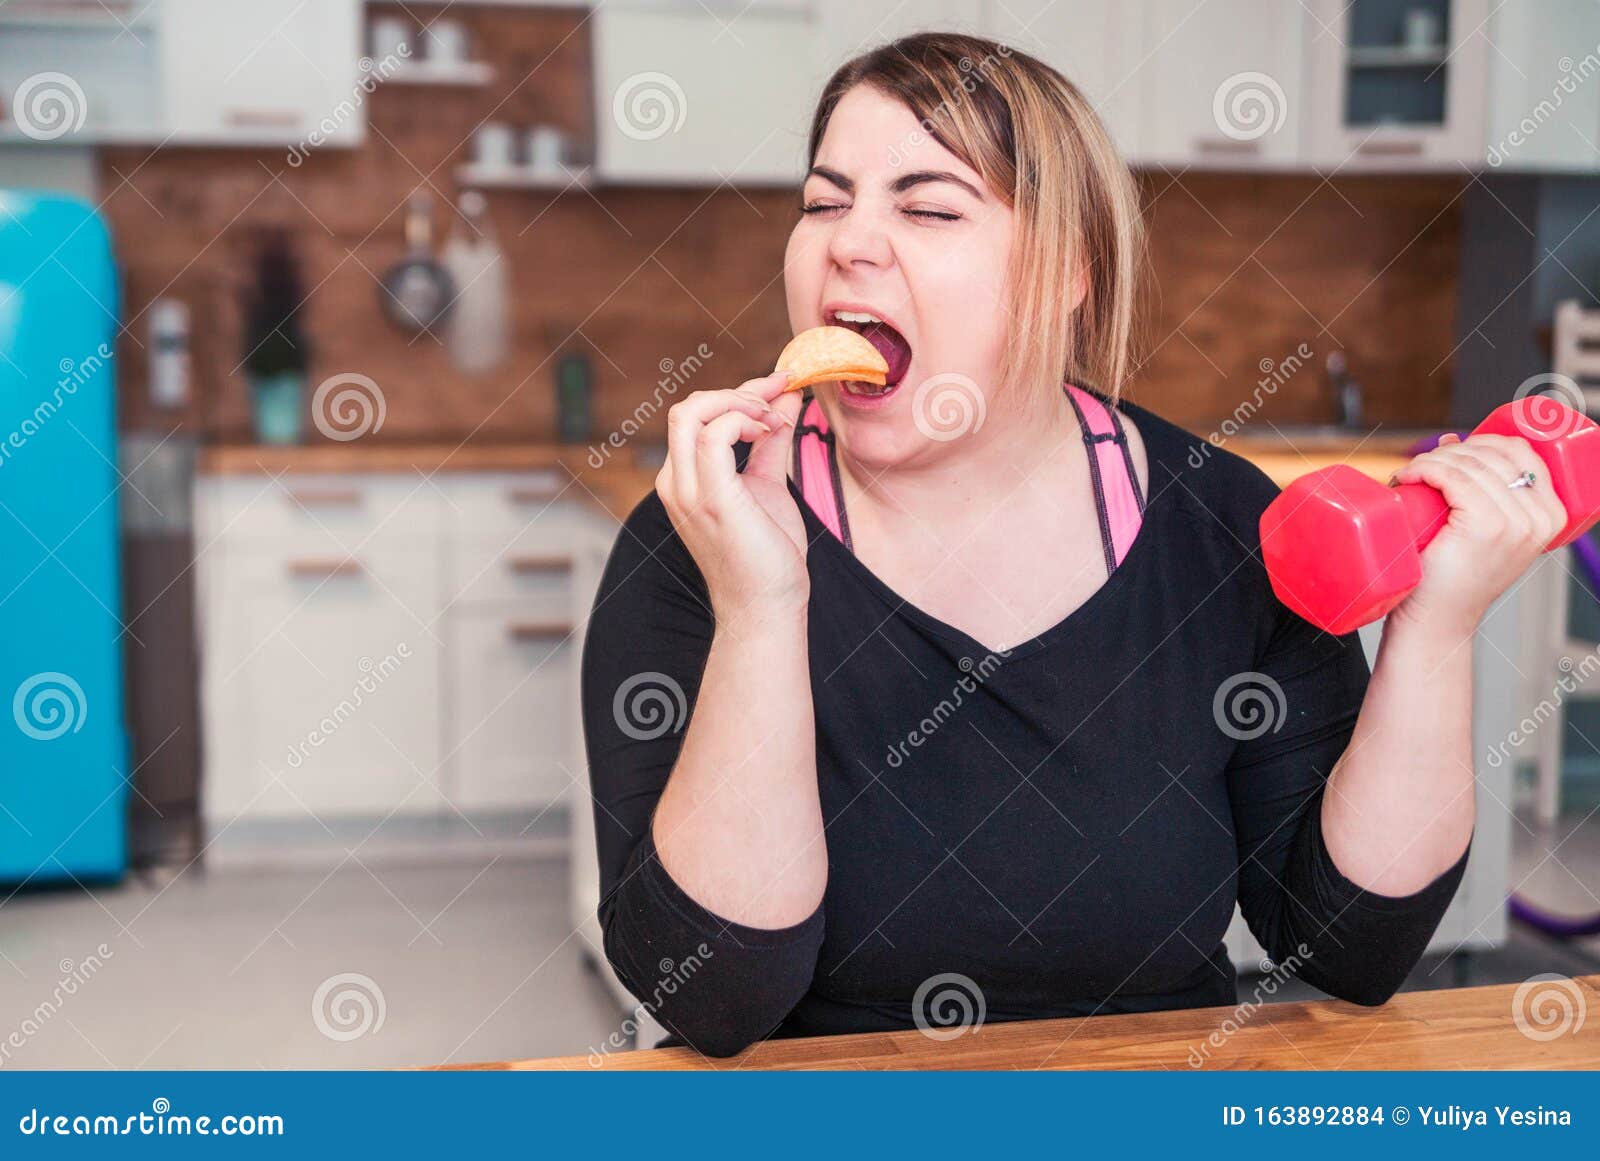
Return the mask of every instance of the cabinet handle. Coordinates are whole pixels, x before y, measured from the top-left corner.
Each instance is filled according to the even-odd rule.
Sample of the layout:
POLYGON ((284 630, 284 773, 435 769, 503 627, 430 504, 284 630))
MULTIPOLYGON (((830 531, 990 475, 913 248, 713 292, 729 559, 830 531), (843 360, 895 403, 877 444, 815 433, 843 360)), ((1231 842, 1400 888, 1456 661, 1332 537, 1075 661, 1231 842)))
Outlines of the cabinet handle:
POLYGON ((1201 154, 1235 156, 1256 156, 1260 154, 1260 143, 1256 141, 1240 141, 1224 138, 1197 138, 1194 143, 1195 151, 1201 154))
POLYGON ((298 129, 303 123, 303 114, 297 110, 287 109, 230 109, 224 113, 223 120, 230 127, 244 129, 298 129))
POLYGON ((286 568, 290 575, 297 578, 357 575, 365 571, 359 559, 348 558, 300 558, 288 560, 286 568))
POLYGON ((527 505, 545 502, 555 499, 561 494, 562 489, 553 485, 535 485, 519 486, 508 489, 507 497, 510 502, 517 505, 527 505))
POLYGON ((571 622, 549 621, 519 621, 507 623, 507 633, 510 638, 519 641, 528 641, 554 639, 563 640, 569 637, 573 631, 571 622))
POLYGON ((287 492, 288 497, 300 507, 355 506, 362 503, 363 495, 360 490, 352 488, 289 488, 287 492))
POLYGON ((515 574, 570 572, 573 563, 571 556, 555 556, 522 555, 506 557, 507 565, 515 574))
POLYGON ((1417 139, 1408 141, 1365 141, 1357 146, 1357 153, 1367 156, 1379 157, 1384 156, 1417 156, 1422 154, 1424 150, 1423 143, 1417 139))

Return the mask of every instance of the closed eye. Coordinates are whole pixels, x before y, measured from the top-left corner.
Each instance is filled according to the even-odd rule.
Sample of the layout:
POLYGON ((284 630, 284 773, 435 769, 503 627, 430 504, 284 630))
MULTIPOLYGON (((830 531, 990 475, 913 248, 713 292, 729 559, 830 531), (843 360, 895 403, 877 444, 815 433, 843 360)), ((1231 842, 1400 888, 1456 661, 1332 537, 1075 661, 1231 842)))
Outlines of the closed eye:
MULTIPOLYGON (((908 209, 903 211, 907 216, 924 220, 953 221, 961 220, 962 215, 949 212, 929 210, 908 209)), ((812 215, 849 208, 833 203, 809 203, 800 206, 801 214, 812 215)))

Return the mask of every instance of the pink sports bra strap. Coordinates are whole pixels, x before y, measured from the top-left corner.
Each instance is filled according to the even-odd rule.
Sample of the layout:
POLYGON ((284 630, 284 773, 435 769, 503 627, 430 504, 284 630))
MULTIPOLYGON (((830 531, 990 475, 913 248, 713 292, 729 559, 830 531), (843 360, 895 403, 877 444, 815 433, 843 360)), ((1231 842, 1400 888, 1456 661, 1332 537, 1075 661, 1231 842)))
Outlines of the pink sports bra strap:
MULTIPOLYGON (((1084 438, 1092 458, 1092 477, 1108 573, 1121 563, 1139 530, 1145 505, 1120 418, 1094 395, 1075 386, 1065 386, 1085 434, 1084 438)), ((833 446, 833 437, 820 403, 807 388, 793 436, 796 481, 807 504, 834 536, 853 551, 833 446)))
POLYGON ((805 501, 826 527, 848 548, 853 549, 841 499, 842 492, 832 445, 833 439, 820 403, 808 388, 805 393, 799 420, 794 427, 795 475, 805 501))
POLYGON ((1103 537, 1108 547, 1108 571, 1120 563, 1133 543, 1141 524, 1144 505, 1132 457, 1120 419, 1094 395, 1070 383, 1066 388, 1085 431, 1085 441, 1098 469, 1092 474, 1103 537))

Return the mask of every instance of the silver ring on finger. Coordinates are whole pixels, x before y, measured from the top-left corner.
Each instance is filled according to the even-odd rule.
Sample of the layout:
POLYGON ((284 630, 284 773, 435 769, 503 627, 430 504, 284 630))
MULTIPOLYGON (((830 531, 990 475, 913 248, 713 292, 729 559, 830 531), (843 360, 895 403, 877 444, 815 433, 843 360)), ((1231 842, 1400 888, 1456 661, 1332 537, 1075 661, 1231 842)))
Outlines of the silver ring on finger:
POLYGON ((1537 477, 1535 473, 1531 471, 1524 471, 1507 484, 1508 489, 1529 488, 1534 487, 1537 481, 1537 477))

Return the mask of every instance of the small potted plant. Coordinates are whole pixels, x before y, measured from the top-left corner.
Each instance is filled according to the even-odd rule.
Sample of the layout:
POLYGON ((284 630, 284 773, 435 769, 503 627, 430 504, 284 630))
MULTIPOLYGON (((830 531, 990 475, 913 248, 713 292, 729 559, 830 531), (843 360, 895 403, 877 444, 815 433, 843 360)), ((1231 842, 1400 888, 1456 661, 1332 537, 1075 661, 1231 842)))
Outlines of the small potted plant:
POLYGON ((286 234, 278 230, 266 236, 255 257, 253 282, 245 296, 244 352, 241 364, 249 385, 254 436, 258 442, 272 444, 298 444, 304 437, 305 393, 310 350, 298 318, 303 296, 297 264, 286 234))

